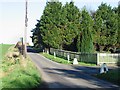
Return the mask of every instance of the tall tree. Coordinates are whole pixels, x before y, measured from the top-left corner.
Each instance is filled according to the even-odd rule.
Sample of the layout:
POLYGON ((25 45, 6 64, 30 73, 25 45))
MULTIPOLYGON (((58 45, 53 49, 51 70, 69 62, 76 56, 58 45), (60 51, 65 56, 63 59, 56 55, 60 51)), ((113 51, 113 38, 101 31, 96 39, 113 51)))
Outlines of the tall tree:
POLYGON ((86 10, 84 9, 82 12, 82 17, 80 23, 81 21, 81 32, 79 34, 78 38, 78 42, 77 47, 78 45, 78 51, 81 52, 86 52, 90 53, 94 51, 93 40, 91 30, 92 32, 93 26, 93 22, 92 18, 86 10))
POLYGON ((80 19, 80 15, 81 17, 79 9, 73 4, 75 3, 71 1, 70 3, 66 3, 64 7, 63 5, 63 8, 65 16, 65 20, 63 21, 65 21, 63 26, 64 26, 63 30, 64 28, 63 32, 64 31, 63 35, 64 39, 64 42, 63 42, 66 47, 64 47, 65 49, 70 50, 74 50, 75 52, 76 43, 75 45, 75 40, 78 34, 80 29, 79 30, 80 19))
POLYGON ((117 40, 118 44, 118 48, 120 48, 120 2, 119 0, 118 10, 117 8, 118 13, 117 11, 118 17, 118 25, 117 23, 118 27, 118 42, 117 40))
POLYGON ((103 51, 103 48, 104 50, 106 46, 106 50, 110 50, 109 49, 110 46, 114 46, 117 42, 116 43, 117 39, 117 17, 116 15, 112 10, 111 6, 107 6, 107 4, 102 3, 98 8, 98 9, 95 14, 95 19, 94 17, 95 21, 94 25, 95 33, 95 40, 94 42, 98 44, 99 48, 99 51, 103 51))
POLYGON ((60 26, 62 17, 61 15, 62 13, 62 3, 58 1, 53 0, 51 1, 46 3, 46 6, 40 21, 40 28, 42 32, 41 32, 43 40, 44 43, 49 47, 59 48, 61 44, 62 40, 61 35, 60 36, 61 32, 59 26, 60 26))
POLYGON ((32 34, 34 35, 31 36, 32 40, 33 43, 35 48, 43 48, 43 42, 40 29, 39 30, 40 22, 41 21, 37 20, 37 24, 35 25, 36 27, 30 32, 34 32, 32 34))

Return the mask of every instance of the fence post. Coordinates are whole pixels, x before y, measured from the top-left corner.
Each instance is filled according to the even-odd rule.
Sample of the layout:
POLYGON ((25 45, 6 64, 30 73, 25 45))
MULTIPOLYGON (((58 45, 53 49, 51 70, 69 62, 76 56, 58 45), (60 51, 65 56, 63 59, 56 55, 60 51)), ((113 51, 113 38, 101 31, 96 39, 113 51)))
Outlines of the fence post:
POLYGON ((54 58, 56 58, 56 54, 54 50, 54 58))
POLYGON ((69 63, 70 57, 68 52, 67 59, 68 59, 68 63, 69 63))
POLYGON ((45 51, 44 50, 43 48, 43 55, 45 51))
POLYGON ((97 65, 101 64, 100 63, 99 60, 100 55, 101 54, 97 53, 97 65))
POLYGON ((49 50, 47 48, 47 54, 49 54, 49 50))

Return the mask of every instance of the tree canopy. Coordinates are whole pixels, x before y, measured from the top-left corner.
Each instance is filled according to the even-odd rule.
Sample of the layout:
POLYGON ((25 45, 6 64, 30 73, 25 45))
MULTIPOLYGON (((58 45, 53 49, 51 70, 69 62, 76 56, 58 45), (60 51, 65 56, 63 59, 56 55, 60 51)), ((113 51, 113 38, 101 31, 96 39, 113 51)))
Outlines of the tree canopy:
POLYGON ((59 2, 58 1, 54 2, 53 1, 51 2, 47 2, 47 4, 44 11, 42 17, 41 15, 40 23, 40 27, 41 33, 43 40, 43 42, 47 45, 45 46, 50 47, 59 48, 61 44, 62 40, 60 28, 59 26, 61 25, 61 21, 62 17, 61 15, 62 11, 62 4, 59 2))
POLYGON ((117 35, 118 31, 117 33, 118 29, 118 25, 117 16, 118 18, 117 14, 115 14, 111 7, 112 6, 107 6, 107 4, 103 4, 103 2, 98 8, 97 12, 96 10, 94 21, 95 21, 94 25, 95 23, 94 28, 95 26, 94 30, 95 28, 95 36, 96 34, 95 39, 95 44, 96 42, 99 46, 99 51, 104 51, 102 50, 106 48, 104 47, 108 47, 105 49, 107 50, 111 49, 109 48, 115 45, 116 43, 117 45, 117 37, 118 37, 117 35))
POLYGON ((36 25, 36 26, 37 27, 32 30, 33 34, 31 38, 35 47, 40 47, 38 48, 45 47, 49 48, 51 47, 55 48, 68 50, 75 51, 84 52, 88 52, 90 53, 96 51, 102 52, 103 51, 110 51, 112 48, 113 52, 116 48, 120 48, 120 28, 119 24, 120 16, 120 5, 117 7, 112 8, 111 6, 106 4, 107 3, 101 3, 101 4, 96 11, 87 11, 85 8, 81 10, 76 6, 75 6, 73 1, 72 0, 69 4, 67 1, 65 5, 61 5, 63 4, 57 0, 52 0, 48 2, 47 1, 46 6, 40 19, 36 25))

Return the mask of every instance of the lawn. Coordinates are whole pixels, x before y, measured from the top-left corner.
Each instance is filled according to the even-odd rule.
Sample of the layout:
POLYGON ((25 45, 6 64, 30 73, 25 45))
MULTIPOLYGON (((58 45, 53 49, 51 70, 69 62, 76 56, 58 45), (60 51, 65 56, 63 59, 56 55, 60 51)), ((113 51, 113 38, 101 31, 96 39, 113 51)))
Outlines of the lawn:
MULTIPOLYGON (((62 64, 72 64, 73 62, 73 60, 70 60, 69 63, 68 62, 68 60, 61 58, 58 57, 54 58, 54 56, 46 53, 42 54, 44 53, 39 53, 42 55, 47 58, 51 60, 62 64)), ((79 62, 79 65, 86 66, 96 66, 96 64, 87 63, 83 62, 79 62)))
MULTIPOLYGON (((39 84, 40 86, 41 81, 40 74, 38 70, 34 64, 29 57, 25 58, 27 59, 23 58, 23 56, 19 54, 19 55, 14 57, 14 55, 12 58, 8 58, 7 56, 5 56, 5 57, 2 61, 2 65, 0 67, 1 68, 0 71, 1 75, 0 73, 0 80, 2 80, 2 82, 0 82, 0 89, 3 88, 3 90, 6 89, 11 89, 13 88, 17 90, 19 89, 21 90, 22 88, 29 89, 27 90, 34 88, 36 88, 39 84)), ((12 47, 7 51, 6 49, 7 53, 5 54, 7 55, 14 52, 18 52, 18 49, 17 49, 13 47, 12 47)))

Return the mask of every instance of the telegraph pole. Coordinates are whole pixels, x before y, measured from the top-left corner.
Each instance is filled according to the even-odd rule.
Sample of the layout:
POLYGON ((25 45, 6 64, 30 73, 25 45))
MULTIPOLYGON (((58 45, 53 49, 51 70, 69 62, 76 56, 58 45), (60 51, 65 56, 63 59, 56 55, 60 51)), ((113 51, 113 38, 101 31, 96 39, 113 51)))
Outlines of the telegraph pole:
POLYGON ((27 51, 27 46, 26 48, 27 44, 26 46, 27 42, 27 24, 28 20, 27 15, 27 9, 28 1, 26 0, 25 5, 25 24, 24 37, 24 56, 26 59, 27 51))

